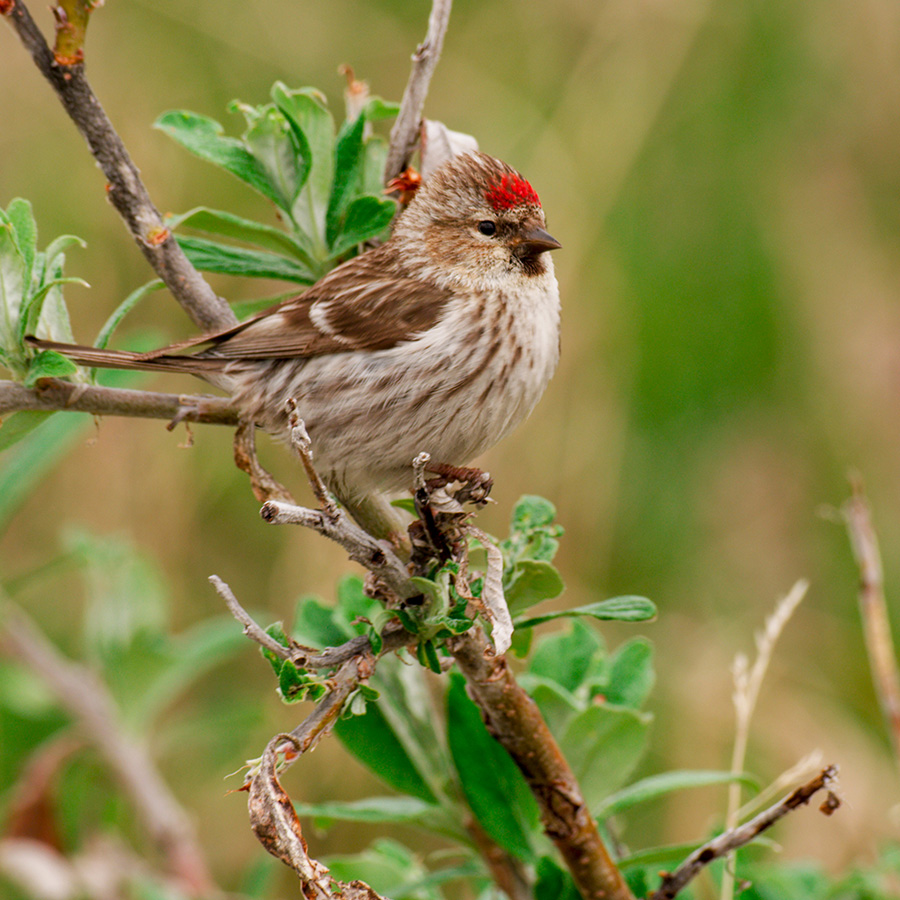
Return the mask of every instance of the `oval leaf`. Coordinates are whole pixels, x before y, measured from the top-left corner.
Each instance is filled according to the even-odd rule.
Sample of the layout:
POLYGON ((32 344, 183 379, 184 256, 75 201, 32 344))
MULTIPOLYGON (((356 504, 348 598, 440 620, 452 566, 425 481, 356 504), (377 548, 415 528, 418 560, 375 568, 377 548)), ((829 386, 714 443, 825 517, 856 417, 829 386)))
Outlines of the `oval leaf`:
POLYGON ((237 139, 225 136, 222 126, 216 121, 189 111, 177 110, 164 113, 153 124, 195 155, 224 169, 239 178, 285 210, 284 199, 279 190, 272 185, 264 168, 242 142, 237 139))
POLYGON ((587 616, 602 620, 614 620, 632 622, 652 620, 658 615, 655 605, 648 599, 636 596, 623 596, 593 603, 583 606, 522 620, 516 622, 516 628, 528 628, 561 618, 571 618, 587 616))
POLYGON ((200 270, 246 277, 261 277, 285 280, 303 284, 311 284, 316 280, 311 272, 300 263, 282 256, 265 252, 230 246, 200 238, 177 236, 178 242, 193 265, 200 270))

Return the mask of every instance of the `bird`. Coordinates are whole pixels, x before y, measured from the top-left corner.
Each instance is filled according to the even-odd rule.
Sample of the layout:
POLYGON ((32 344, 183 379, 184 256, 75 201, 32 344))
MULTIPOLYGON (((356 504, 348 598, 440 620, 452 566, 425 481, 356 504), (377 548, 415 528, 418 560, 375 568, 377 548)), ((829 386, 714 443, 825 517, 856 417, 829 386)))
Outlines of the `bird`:
POLYGON ((189 373, 229 392, 241 418, 287 440, 289 400, 305 425, 318 475, 339 499, 349 502, 374 492, 412 489, 414 457, 428 453, 431 471, 464 466, 500 441, 533 410, 553 375, 559 360, 560 297, 550 252, 562 245, 548 233, 539 195, 518 171, 488 154, 473 152, 454 156, 431 173, 396 220, 389 240, 339 265, 304 292, 225 329, 145 353, 109 350, 29 338, 35 348, 60 352, 77 363, 91 366, 189 373))

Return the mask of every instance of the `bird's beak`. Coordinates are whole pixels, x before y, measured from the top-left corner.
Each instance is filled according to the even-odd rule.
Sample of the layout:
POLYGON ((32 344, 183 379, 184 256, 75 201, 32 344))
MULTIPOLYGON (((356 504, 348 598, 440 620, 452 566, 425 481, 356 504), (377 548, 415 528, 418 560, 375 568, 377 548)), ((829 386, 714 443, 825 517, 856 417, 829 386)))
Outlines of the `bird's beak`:
POLYGON ((522 232, 516 241, 518 245, 516 249, 519 253, 535 256, 543 252, 560 248, 562 245, 545 230, 538 226, 532 226, 522 232))

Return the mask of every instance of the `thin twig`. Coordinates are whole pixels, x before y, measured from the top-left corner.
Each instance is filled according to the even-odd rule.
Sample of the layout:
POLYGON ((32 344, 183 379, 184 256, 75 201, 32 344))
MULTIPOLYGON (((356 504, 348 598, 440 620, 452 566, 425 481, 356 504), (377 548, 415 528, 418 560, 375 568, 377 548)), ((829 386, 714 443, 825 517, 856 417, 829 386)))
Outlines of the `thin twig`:
POLYGON ((440 56, 452 6, 452 0, 433 0, 427 31, 425 39, 417 48, 412 58, 412 68, 402 100, 399 114, 391 131, 389 148, 384 174, 384 184, 388 183, 407 167, 420 135, 422 113, 430 81, 440 56))
POLYGON ((187 258, 169 231, 151 200, 137 169, 86 79, 82 63, 63 65, 57 60, 22 0, 14 2, 0 5, 0 11, 9 21, 42 74, 52 86, 65 109, 88 144, 93 155, 107 179, 107 194, 144 256, 194 322, 205 332, 234 325, 237 320, 227 303, 217 296, 187 258))
MULTIPOLYGON (((814 779, 798 788, 786 798, 758 815, 743 825, 725 832, 701 847, 693 853, 673 872, 664 875, 661 885, 647 900, 671 900, 706 866, 736 849, 747 844, 785 815, 805 804, 819 791, 831 787, 836 779, 838 771, 836 766, 832 765, 822 770, 814 779)), ((823 813, 829 815, 839 806, 839 802, 833 793, 829 792, 828 798, 820 808, 823 813)))
POLYGON ((68 660, 43 636, 25 613, 5 602, 0 635, 7 650, 25 664, 49 686, 65 709, 77 720, 86 738, 94 745, 118 778, 155 843, 164 853, 171 870, 195 896, 210 894, 213 885, 204 857, 189 818, 161 776, 145 746, 129 737, 122 726, 113 701, 105 686, 87 668, 68 660))
POLYGON ((252 640, 281 659, 292 659, 293 655, 291 648, 285 646, 273 638, 261 628, 239 603, 228 585, 216 575, 211 575, 208 579, 219 595, 223 599, 231 613, 243 627, 243 632, 252 640))
POLYGON ((856 561, 860 571, 859 606, 873 681, 890 736, 896 762, 900 766, 900 680, 884 590, 883 574, 878 537, 872 521, 871 511, 861 478, 857 476, 851 479, 852 495, 841 510, 856 561))
POLYGON ((235 426, 239 421, 238 415, 228 398, 205 395, 183 395, 98 386, 80 385, 53 378, 42 379, 36 388, 26 388, 14 382, 0 380, 0 418, 18 411, 69 411, 103 415, 166 419, 170 421, 186 421, 207 424, 235 426))
MULTIPOLYGON (((252 640, 278 657, 292 662, 299 667, 309 669, 324 669, 337 667, 350 660, 361 656, 370 651, 371 647, 368 636, 360 635, 347 641, 343 644, 320 651, 300 646, 288 647, 275 640, 253 619, 236 598, 229 586, 216 575, 211 575, 209 580, 234 617, 243 627, 244 633, 252 640)), ((381 655, 395 651, 415 641, 416 637, 405 630, 398 621, 391 621, 381 633, 383 643, 381 655)))

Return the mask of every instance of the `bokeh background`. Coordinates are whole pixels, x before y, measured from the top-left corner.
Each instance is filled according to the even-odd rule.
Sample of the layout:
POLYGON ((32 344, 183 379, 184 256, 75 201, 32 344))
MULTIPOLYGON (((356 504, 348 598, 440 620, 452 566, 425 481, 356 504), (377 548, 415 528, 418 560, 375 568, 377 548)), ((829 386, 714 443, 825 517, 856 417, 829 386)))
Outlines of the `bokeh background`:
MULTIPOLYGON (((826 512, 846 499, 849 467, 864 474, 881 537, 889 599, 900 618, 900 8, 894 0, 558 0, 551 4, 458 0, 425 111, 522 170, 538 190, 562 250, 554 255, 564 302, 562 367, 535 414, 481 462, 495 475, 495 506, 482 516, 483 527, 500 534, 517 495, 539 493, 555 502, 566 533, 559 560, 571 606, 618 594, 644 594, 659 604, 659 621, 640 627, 658 649, 652 749, 641 765, 643 775, 675 767, 727 767, 733 733, 730 666, 774 604, 800 576, 810 579, 810 593, 786 631, 761 696, 747 767, 769 781, 815 747, 841 766, 846 806, 831 819, 802 811, 778 828, 785 859, 816 857, 835 870, 869 859, 897 833, 898 780, 868 670, 856 604, 857 577, 844 530, 826 512)), ((205 204, 268 220, 267 201, 178 148, 150 124, 164 109, 187 108, 228 122, 228 101, 265 102, 272 81, 318 86, 340 112, 344 62, 385 98, 400 99, 412 50, 424 33, 429 5, 395 0, 217 0, 110 2, 92 17, 87 48, 89 79, 139 165, 156 205, 169 212, 205 204)), ((244 478, 232 468, 229 433, 197 427, 192 449, 157 422, 107 419, 96 430, 89 421, 65 458, 39 486, 0 539, 0 565, 7 577, 34 568, 64 545, 73 529, 131 539, 161 568, 176 631, 222 611, 205 578, 217 572, 249 606, 288 619, 299 594, 333 595, 335 577, 352 567, 313 534, 263 526, 244 478)), ((89 343, 113 307, 151 274, 104 196, 103 180, 79 137, 9 29, 0 28, 0 205, 19 195, 32 200, 44 243, 66 231, 86 238, 87 250, 70 252, 67 270, 93 285, 67 291, 76 337, 89 343)), ((155 749, 176 791, 194 813, 218 875, 227 886, 258 853, 240 796, 224 796, 222 779, 301 713, 276 701, 269 674, 251 647, 179 703, 155 749)), ((722 789, 687 793, 633 822, 625 837, 640 844, 698 838, 725 806, 722 789)), ((377 788, 333 740, 292 771, 286 786, 300 800, 351 797, 377 788)), ((60 578, 28 593, 28 608, 60 645, 76 655, 83 597, 79 582, 60 578)), ((190 323, 165 294, 154 294, 124 326, 168 342, 191 333, 190 323)), ((313 843, 314 851, 353 850, 373 833, 340 828, 313 843)), ((235 300, 271 291, 277 286, 218 280, 215 288, 235 300)), ((268 464, 303 495, 303 485, 283 451, 266 450, 268 464)), ((619 626, 603 630, 612 645, 637 631, 619 626)), ((194 383, 145 381, 158 389, 195 390, 194 383)), ((49 30, 50 14, 36 4, 33 12, 49 30)))

